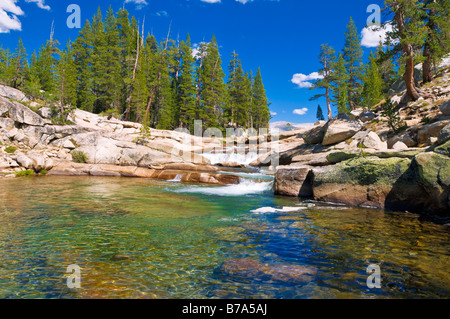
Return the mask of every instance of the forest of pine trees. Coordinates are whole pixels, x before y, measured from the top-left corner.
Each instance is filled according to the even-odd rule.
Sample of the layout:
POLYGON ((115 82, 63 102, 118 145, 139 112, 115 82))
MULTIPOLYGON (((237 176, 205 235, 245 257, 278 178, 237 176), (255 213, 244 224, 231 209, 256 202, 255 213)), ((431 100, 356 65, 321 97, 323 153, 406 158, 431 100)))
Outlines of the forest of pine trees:
POLYGON ((336 53, 335 49, 327 44, 321 46, 319 60, 321 67, 319 73, 323 78, 315 81, 311 89, 320 89, 321 93, 314 96, 309 100, 315 100, 322 97, 326 98, 328 118, 332 118, 331 104, 335 106, 339 113, 348 113, 352 110, 359 107, 369 109, 389 96, 391 87, 397 80, 404 79, 408 100, 416 100, 421 96, 421 92, 418 79, 414 77, 414 68, 418 63, 423 63, 421 80, 422 84, 429 82, 434 78, 436 67, 444 56, 450 52, 450 25, 449 20, 450 2, 446 0, 385 0, 385 14, 391 18, 394 31, 388 34, 387 43, 380 43, 375 52, 371 52, 368 62, 364 65, 363 60, 363 51, 358 31, 351 17, 345 33, 345 42, 342 52, 336 53))
POLYGON ((243 70, 237 54, 233 51, 227 82, 223 71, 219 46, 214 35, 209 43, 201 43, 195 57, 189 35, 182 41, 170 39, 170 28, 167 37, 159 43, 152 34, 144 35, 145 21, 140 25, 124 8, 115 13, 110 6, 104 18, 99 8, 91 21, 86 21, 77 38, 62 48, 52 36, 40 50, 29 57, 21 39, 14 52, 0 47, 0 82, 22 90, 32 96, 52 103, 60 117, 76 108, 99 114, 111 115, 125 120, 139 122, 154 128, 165 129, 186 128, 192 132, 194 120, 203 120, 203 127, 214 127, 267 128, 270 120, 269 105, 260 70, 255 74, 243 70))

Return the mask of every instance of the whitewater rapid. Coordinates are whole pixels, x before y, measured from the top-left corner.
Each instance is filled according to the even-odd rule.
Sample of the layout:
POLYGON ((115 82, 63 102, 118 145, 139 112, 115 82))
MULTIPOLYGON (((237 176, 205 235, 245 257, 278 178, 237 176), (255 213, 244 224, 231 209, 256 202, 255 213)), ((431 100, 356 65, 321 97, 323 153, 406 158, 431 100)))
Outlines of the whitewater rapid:
POLYGON ((190 186, 177 189, 172 191, 178 193, 182 193, 201 194, 219 196, 240 196, 261 194, 272 190, 273 182, 256 182, 252 180, 241 179, 241 181, 239 184, 223 186, 190 186))
POLYGON ((215 165, 223 163, 236 163, 247 166, 251 163, 258 159, 262 155, 250 150, 249 152, 247 148, 241 148, 234 147, 230 148, 227 148, 222 151, 218 152, 213 152, 201 154, 210 161, 212 165, 215 165))

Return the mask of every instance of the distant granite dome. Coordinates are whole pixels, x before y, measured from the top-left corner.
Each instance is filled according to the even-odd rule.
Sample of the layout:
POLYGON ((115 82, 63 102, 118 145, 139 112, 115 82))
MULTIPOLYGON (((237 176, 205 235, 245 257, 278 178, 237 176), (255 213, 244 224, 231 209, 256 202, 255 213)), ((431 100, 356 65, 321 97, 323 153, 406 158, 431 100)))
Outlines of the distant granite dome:
POLYGON ((300 124, 292 123, 284 121, 278 121, 280 122, 276 122, 270 123, 270 130, 278 129, 280 132, 284 132, 292 130, 301 129, 311 128, 315 125, 312 123, 304 123, 300 124), (290 126, 286 125, 289 124, 290 124, 290 126))

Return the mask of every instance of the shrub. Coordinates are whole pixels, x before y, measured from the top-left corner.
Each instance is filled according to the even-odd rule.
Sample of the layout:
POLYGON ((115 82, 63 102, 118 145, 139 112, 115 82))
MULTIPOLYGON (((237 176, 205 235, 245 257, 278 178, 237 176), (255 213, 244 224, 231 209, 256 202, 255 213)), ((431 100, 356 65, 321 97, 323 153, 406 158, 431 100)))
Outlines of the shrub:
POLYGON ((34 175, 34 171, 32 170, 23 170, 25 171, 21 171, 15 172, 16 177, 17 176, 27 176, 34 175))
POLYGON ((421 120, 421 123, 428 124, 432 121, 431 120, 428 116, 424 116, 421 120))
POLYGON ((5 150, 4 148, 5 152, 12 154, 17 150, 17 147, 11 146, 6 147, 5 150))
POLYGON ((382 106, 382 116, 386 117, 388 126, 395 132, 393 133, 398 133, 407 128, 407 126, 405 122, 401 119, 397 111, 395 106, 392 104, 391 99, 388 99, 382 106))
POLYGON ((87 163, 88 159, 85 153, 81 151, 73 151, 72 154, 73 161, 76 163, 87 163))
POLYGON ((47 175, 48 171, 44 169, 43 169, 38 173, 41 175, 47 175))

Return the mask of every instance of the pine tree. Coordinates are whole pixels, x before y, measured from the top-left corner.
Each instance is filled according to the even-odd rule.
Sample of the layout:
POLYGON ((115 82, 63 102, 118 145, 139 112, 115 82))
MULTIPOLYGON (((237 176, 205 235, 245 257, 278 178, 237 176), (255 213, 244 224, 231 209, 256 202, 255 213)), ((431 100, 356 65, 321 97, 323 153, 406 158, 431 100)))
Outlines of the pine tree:
POLYGON ((61 106, 68 106, 72 107, 76 106, 76 68, 75 63, 73 57, 73 49, 69 41, 65 50, 61 52, 60 57, 57 68, 58 80, 58 93, 61 106))
POLYGON ((97 12, 92 19, 91 29, 92 31, 92 50, 90 58, 91 66, 92 91, 95 98, 93 102, 93 113, 100 113, 106 109, 105 96, 106 93, 104 81, 105 77, 105 64, 106 40, 102 14, 99 6, 97 12))
POLYGON ((92 57, 93 43, 92 45, 93 38, 91 26, 90 22, 87 20, 84 26, 80 31, 77 39, 73 44, 73 51, 77 77, 77 107, 83 110, 90 111, 93 109, 94 95, 92 92, 92 83, 93 79, 91 67, 92 63, 91 61, 92 57))
POLYGON ((383 90, 383 80, 381 76, 375 55, 371 52, 369 59, 369 61, 366 66, 364 75, 363 79, 364 81, 363 94, 362 94, 364 106, 367 108, 371 108, 379 102, 380 102, 383 97, 382 88, 383 90))
POLYGON ((66 50, 60 52, 60 57, 57 64, 57 80, 58 84, 56 92, 59 98, 59 108, 57 111, 59 119, 63 124, 67 119, 67 117, 76 105, 76 67, 73 58, 72 48, 70 42, 67 45, 66 50))
POLYGON ((30 65, 27 79, 25 81, 24 91, 28 94, 37 98, 41 98, 41 86, 39 78, 37 60, 37 55, 35 51, 34 51, 30 59, 30 65))
POLYGON ((402 56, 405 61, 405 67, 404 78, 407 94, 410 99, 414 101, 419 99, 420 95, 418 88, 416 86, 414 75, 414 68, 417 58, 416 52, 418 48, 422 48, 426 34, 426 30, 423 17, 424 17, 423 4, 415 0, 385 0, 385 5, 394 15, 393 21, 394 31, 388 34, 389 39, 392 40, 400 39, 400 44, 402 51, 402 56))
POLYGON ((316 116, 317 120, 320 121, 324 121, 324 117, 322 109, 320 105, 318 105, 316 116))
POLYGON ((119 36, 118 40, 120 73, 121 83, 119 84, 121 88, 121 112, 123 112, 124 119, 128 120, 130 116, 130 96, 132 92, 133 72, 135 68, 136 58, 136 46, 138 34, 137 27, 137 22, 133 17, 131 22, 130 22, 128 10, 120 9, 117 13, 117 28, 119 36))
POLYGON ((253 93, 253 102, 254 114, 253 125, 255 129, 268 128, 271 116, 270 115, 269 104, 262 78, 261 71, 259 67, 254 78, 253 83, 252 89, 253 93))
POLYGON ((215 36, 213 36, 211 42, 200 46, 200 53, 199 66, 197 72, 197 103, 200 117, 203 121, 204 127, 217 127, 219 123, 225 100, 225 93, 224 74, 222 68, 218 45, 215 36))
POLYGON ((5 77, 7 66, 8 66, 7 61, 7 56, 6 52, 7 52, 1 45, 0 47, 0 81, 4 82, 5 81, 5 77))
POLYGON ((241 92, 242 99, 241 112, 241 121, 239 124, 240 127, 247 129, 253 127, 253 107, 252 84, 253 80, 250 72, 245 72, 243 80, 243 86, 241 92))
POLYGON ((146 39, 146 43, 143 54, 142 66, 145 76, 147 84, 147 88, 149 93, 146 110, 143 120, 143 122, 154 127, 156 126, 157 111, 154 103, 156 94, 159 84, 160 73, 163 66, 161 61, 162 59, 161 54, 159 51, 158 43, 153 35, 148 35, 146 39))
POLYGON ((330 86, 332 94, 331 100, 337 107, 339 113, 350 113, 349 97, 348 92, 349 90, 348 86, 350 83, 349 79, 350 75, 346 71, 344 58, 340 53, 338 57, 335 62, 334 60, 333 67, 333 71, 331 77, 330 86))
POLYGON ((4 50, 3 49, 1 55, 2 63, 2 70, 0 70, 1 77, 4 83, 6 84, 10 84, 11 80, 14 76, 14 66, 13 59, 14 59, 13 55, 8 48, 4 50))
POLYGON ((177 108, 175 104, 176 100, 176 82, 173 77, 176 68, 175 64, 176 56, 178 52, 178 48, 174 44, 174 42, 167 37, 166 41, 164 44, 164 49, 161 53, 161 57, 159 69, 158 88, 156 98, 157 109, 159 110, 159 118, 157 126, 158 129, 173 129, 178 125, 177 120, 177 108))
POLYGON ((120 112, 121 91, 118 83, 121 83, 119 58, 120 50, 118 41, 119 37, 119 33, 117 27, 117 19, 110 5, 105 18, 104 27, 105 36, 104 41, 103 59, 104 59, 103 69, 104 73, 103 72, 104 98, 106 111, 110 110, 113 112, 120 112))
POLYGON ((426 27, 426 37, 423 49, 423 55, 425 59, 422 69, 423 73, 422 79, 424 84, 433 80, 433 67, 443 56, 449 52, 450 48, 450 23, 448 18, 450 13, 450 5, 449 1, 443 0, 424 0, 424 9, 427 13, 426 17, 424 16, 426 27))
POLYGON ((190 37, 188 34, 186 42, 181 42, 180 47, 182 59, 181 72, 179 80, 179 89, 180 111, 180 121, 179 126, 187 128, 193 133, 193 124, 194 124, 196 112, 195 107, 195 91, 194 76, 195 72, 194 68, 195 58, 194 60, 190 37))
POLYGON ((11 86, 15 88, 22 88, 28 75, 29 69, 26 50, 20 37, 18 43, 12 62, 13 64, 13 70, 12 77, 10 81, 11 86))
POLYGON ((57 62, 56 58, 54 56, 54 51, 55 53, 57 42, 49 40, 40 50, 36 61, 36 65, 37 77, 39 78, 40 84, 41 89, 48 94, 53 94, 57 86, 55 75, 55 69, 57 62))
POLYGON ((323 44, 320 51, 319 60, 322 67, 319 71, 319 73, 323 78, 315 81, 309 89, 323 89, 326 91, 322 94, 319 94, 312 97, 309 101, 312 101, 322 97, 326 98, 328 113, 328 119, 331 120, 332 118, 332 114, 330 102, 330 93, 332 77, 332 70, 333 62, 335 59, 335 51, 332 47, 327 44, 323 44))
POLYGON ((384 50, 381 42, 377 49, 375 55, 376 60, 382 80, 382 92, 384 95, 388 95, 390 90, 392 86, 399 78, 394 66, 394 52, 390 50, 384 50))
POLYGON ((345 44, 343 50, 343 57, 345 61, 345 66, 347 70, 348 74, 348 98, 351 109, 354 109, 360 102, 360 96, 362 89, 361 79, 362 77, 362 63, 363 51, 361 47, 361 42, 354 22, 351 17, 345 35, 345 44))
POLYGON ((232 57, 230 61, 229 68, 229 75, 227 84, 228 96, 227 106, 225 109, 226 114, 225 115, 232 127, 233 126, 239 126, 246 122, 246 103, 245 99, 247 98, 244 94, 245 78, 241 63, 236 52, 233 52, 232 57))

